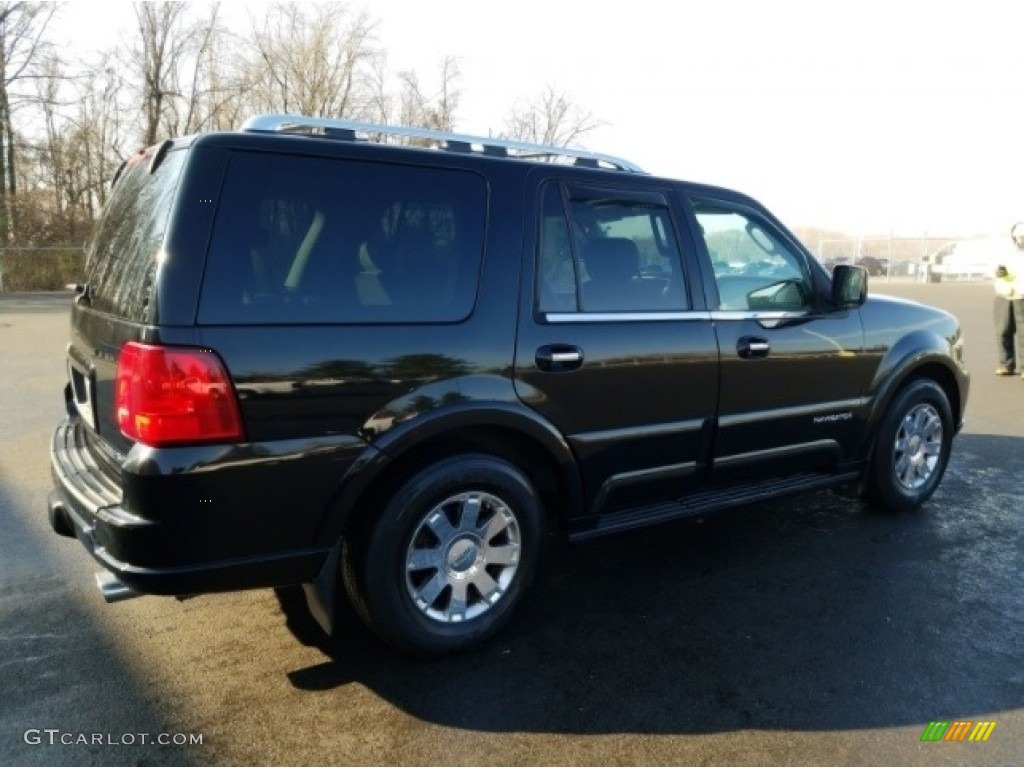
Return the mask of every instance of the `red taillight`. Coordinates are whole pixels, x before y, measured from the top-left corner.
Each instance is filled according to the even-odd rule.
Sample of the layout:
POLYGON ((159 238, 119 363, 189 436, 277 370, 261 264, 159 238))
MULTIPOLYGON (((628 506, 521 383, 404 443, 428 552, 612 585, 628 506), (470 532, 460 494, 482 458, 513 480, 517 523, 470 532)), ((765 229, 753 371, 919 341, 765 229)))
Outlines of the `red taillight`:
POLYGON ((219 358, 210 350, 182 347, 165 347, 129 342, 123 346, 119 355, 115 386, 115 412, 119 428, 130 439, 153 447, 185 443, 234 442, 242 440, 241 420, 232 385, 219 358))

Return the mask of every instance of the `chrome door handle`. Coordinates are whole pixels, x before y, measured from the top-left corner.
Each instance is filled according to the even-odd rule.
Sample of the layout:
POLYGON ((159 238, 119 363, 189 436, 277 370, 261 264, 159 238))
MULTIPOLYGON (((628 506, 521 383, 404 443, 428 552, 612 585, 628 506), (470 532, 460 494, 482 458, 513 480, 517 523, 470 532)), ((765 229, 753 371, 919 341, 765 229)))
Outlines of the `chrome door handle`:
POLYGON ((745 359, 762 358, 768 356, 770 349, 770 343, 765 339, 754 337, 741 337, 737 342, 737 352, 740 358, 745 359))
POLYGON ((544 345, 538 349, 535 356, 536 365, 540 370, 550 372, 558 372, 574 370, 581 366, 584 358, 582 350, 576 346, 563 344, 544 345))

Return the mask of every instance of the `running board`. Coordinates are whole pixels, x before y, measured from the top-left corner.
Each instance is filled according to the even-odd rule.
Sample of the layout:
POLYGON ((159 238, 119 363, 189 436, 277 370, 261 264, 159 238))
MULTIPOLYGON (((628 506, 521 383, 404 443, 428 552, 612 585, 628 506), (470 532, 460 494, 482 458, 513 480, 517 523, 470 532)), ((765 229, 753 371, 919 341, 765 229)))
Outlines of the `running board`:
POLYGON ((599 517, 593 527, 569 533, 570 542, 581 541, 623 531, 660 523, 698 517, 717 511, 739 506, 764 502, 785 496, 840 486, 856 481, 862 476, 858 470, 838 474, 814 473, 801 473, 774 480, 719 490, 703 491, 673 502, 668 501, 625 510, 599 517))

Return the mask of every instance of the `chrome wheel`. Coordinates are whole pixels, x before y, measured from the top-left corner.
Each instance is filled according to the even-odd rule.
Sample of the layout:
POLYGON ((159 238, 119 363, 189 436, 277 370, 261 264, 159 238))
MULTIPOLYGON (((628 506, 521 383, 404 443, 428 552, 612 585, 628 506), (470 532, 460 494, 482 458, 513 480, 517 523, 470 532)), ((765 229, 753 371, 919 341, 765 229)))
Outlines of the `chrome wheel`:
POLYGON ((934 406, 929 403, 918 403, 903 418, 896 435, 894 457, 894 471, 899 484, 907 490, 917 490, 926 484, 938 467, 943 453, 943 420, 934 406))
POLYGON ((406 589, 415 606, 427 617, 446 624, 468 621, 487 613, 506 593, 513 581, 520 562, 521 536, 518 521, 509 506, 497 496, 483 492, 465 492, 448 497, 430 510, 415 529, 406 553, 405 564, 406 589))
POLYGON ((865 497, 879 507, 892 511, 904 511, 918 508, 934 494, 947 467, 955 431, 955 422, 947 394, 938 383, 930 379, 919 378, 909 381, 897 392, 880 421, 870 468, 863 490, 865 497))

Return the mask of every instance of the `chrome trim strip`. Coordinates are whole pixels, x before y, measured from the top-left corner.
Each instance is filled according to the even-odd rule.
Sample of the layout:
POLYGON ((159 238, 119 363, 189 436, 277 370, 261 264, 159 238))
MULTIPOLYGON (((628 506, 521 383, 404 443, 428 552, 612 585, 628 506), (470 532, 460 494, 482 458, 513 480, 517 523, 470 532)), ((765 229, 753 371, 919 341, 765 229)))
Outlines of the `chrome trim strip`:
POLYGON ((715 310, 710 313, 711 319, 717 322, 726 321, 747 320, 764 321, 768 322, 804 318, 810 314, 805 311, 768 311, 746 310, 715 310))
POLYGON ((789 458, 805 454, 819 454, 827 451, 839 454, 840 446, 836 440, 824 439, 805 443, 778 448, 767 449, 738 454, 733 454, 714 458, 714 466, 725 468, 777 458, 789 458))
POLYGON ((547 313, 543 315, 544 320, 550 323, 645 322, 684 321, 710 321, 713 314, 705 311, 659 311, 657 312, 590 312, 568 313, 547 313))
POLYGON ((719 427, 732 427, 766 421, 775 421, 781 418, 788 418, 804 416, 827 415, 837 412, 860 409, 868 405, 871 399, 865 397, 803 406, 799 406, 721 416, 719 420, 719 427))
POLYGON ((697 466, 696 462, 685 462, 676 464, 666 465, 616 474, 609 477, 603 485, 610 489, 645 482, 659 477, 666 478, 691 476, 696 472, 697 466))
POLYGON ((604 442, 611 442, 664 435, 679 434, 700 431, 706 421, 702 419, 692 419, 685 421, 630 427, 574 434, 569 437, 569 441, 587 445, 604 442))

